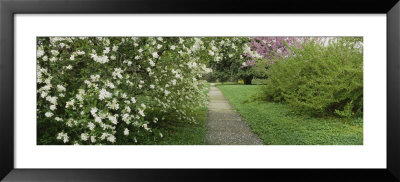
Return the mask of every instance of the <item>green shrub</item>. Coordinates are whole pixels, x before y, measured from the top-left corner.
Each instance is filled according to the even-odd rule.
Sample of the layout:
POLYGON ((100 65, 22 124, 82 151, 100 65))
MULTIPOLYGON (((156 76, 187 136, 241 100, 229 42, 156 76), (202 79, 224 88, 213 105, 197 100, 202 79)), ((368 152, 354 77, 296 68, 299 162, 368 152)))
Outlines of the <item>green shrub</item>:
POLYGON ((267 60, 266 60, 263 58, 257 58, 253 60, 249 60, 243 63, 243 64, 238 70, 236 76, 237 79, 241 79, 244 80, 244 84, 252 84, 252 80, 255 79, 264 79, 267 77, 266 72, 267 68, 268 70, 268 65, 267 60))
POLYGON ((211 82, 215 82, 217 78, 216 77, 211 71, 210 73, 208 73, 204 75, 203 75, 202 79, 207 81, 208 82, 213 83, 211 82))
POLYGON ((354 115, 361 116, 363 109, 363 59, 362 38, 334 38, 325 43, 314 40, 303 44, 298 48, 293 47, 291 48, 295 55, 290 57, 277 59, 274 63, 270 65, 267 74, 268 78, 266 82, 267 85, 263 88, 265 99, 280 102, 286 102, 298 110, 308 112, 318 115, 336 115, 344 117, 348 117, 354 115))

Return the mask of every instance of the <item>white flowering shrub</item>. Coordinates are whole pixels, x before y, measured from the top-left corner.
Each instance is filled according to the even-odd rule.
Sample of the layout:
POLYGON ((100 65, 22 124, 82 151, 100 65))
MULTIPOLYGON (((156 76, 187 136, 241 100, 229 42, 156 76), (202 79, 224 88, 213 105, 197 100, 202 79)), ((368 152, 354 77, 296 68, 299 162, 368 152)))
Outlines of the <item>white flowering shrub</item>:
POLYGON ((193 111, 197 108, 205 105, 207 101, 204 91, 204 82, 198 80, 205 74, 212 70, 206 67, 206 63, 215 57, 210 54, 210 38, 147 37, 37 37, 37 100, 38 144, 144 144, 147 138, 161 138, 165 135, 157 127, 160 122, 175 121, 196 122, 193 111))
POLYGON ((216 37, 214 38, 208 38, 207 40, 209 47, 208 53, 211 58, 209 59, 208 66, 212 68, 213 72, 207 75, 207 80, 212 81, 218 80, 223 82, 225 81, 242 78, 239 74, 241 66, 248 60, 248 52, 251 48, 247 45, 250 41, 250 38, 246 37, 216 37))

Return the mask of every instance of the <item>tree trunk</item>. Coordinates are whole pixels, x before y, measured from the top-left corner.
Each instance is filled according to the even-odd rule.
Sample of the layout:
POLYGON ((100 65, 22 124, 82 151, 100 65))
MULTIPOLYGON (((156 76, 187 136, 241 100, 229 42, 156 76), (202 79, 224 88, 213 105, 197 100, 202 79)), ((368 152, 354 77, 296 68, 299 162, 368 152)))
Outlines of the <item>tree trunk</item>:
POLYGON ((252 80, 252 77, 245 77, 244 80, 244 84, 246 85, 250 85, 252 80))

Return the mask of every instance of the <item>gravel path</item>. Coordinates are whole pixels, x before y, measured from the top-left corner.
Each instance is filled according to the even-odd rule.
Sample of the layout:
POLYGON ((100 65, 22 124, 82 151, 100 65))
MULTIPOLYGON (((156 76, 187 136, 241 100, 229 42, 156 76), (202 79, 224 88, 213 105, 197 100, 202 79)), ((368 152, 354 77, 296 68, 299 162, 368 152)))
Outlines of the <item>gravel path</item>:
POLYGON ((214 83, 211 83, 209 95, 210 100, 208 105, 207 124, 207 131, 205 144, 210 145, 262 145, 263 143, 261 139, 255 134, 251 130, 243 118, 239 115, 237 111, 233 109, 229 102, 218 88, 216 88, 214 83))

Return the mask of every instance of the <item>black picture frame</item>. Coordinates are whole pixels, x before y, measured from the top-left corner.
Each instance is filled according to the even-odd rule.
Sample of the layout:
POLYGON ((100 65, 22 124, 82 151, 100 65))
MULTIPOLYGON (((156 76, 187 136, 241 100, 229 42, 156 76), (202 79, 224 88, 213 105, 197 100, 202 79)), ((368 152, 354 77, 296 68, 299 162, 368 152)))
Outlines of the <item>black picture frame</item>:
POLYGON ((198 0, 194 1, 176 0, 165 1, 161 0, 79 0, 0 0, 0 129, 0 179, 7 181, 226 181, 230 180, 301 181, 400 181, 400 125, 399 121, 400 61, 400 32, 400 3, 396 0, 379 1, 375 0, 305 0, 301 1, 289 0, 262 0, 198 0), (105 13, 232 13, 312 13, 316 14, 325 13, 361 13, 374 14, 378 13, 387 15, 387 169, 381 169, 14 169, 14 50, 14 14, 30 14, 34 13, 66 13, 70 14, 105 13))

